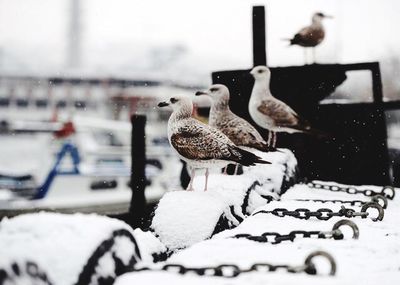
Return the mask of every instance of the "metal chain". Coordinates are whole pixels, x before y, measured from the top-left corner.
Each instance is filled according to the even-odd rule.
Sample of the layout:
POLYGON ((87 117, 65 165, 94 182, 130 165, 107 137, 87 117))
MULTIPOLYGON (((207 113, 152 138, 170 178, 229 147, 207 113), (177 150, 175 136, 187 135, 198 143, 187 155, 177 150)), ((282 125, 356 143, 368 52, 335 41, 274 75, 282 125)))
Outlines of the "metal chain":
POLYGON ((337 240, 341 240, 344 238, 344 234, 340 229, 340 227, 345 226, 349 226, 353 231, 352 239, 358 239, 359 235, 359 230, 356 224, 349 220, 344 219, 339 221, 334 224, 331 231, 306 231, 300 230, 292 231, 287 234, 280 234, 276 232, 265 232, 260 235, 242 234, 238 234, 231 237, 232 238, 244 238, 252 241, 268 243, 274 244, 278 244, 284 241, 294 241, 295 239, 300 237, 305 238, 332 239, 337 240))
POLYGON ((376 195, 372 197, 370 201, 354 200, 343 200, 335 199, 331 200, 313 199, 293 199, 296 201, 308 201, 324 203, 332 203, 347 204, 353 206, 359 206, 361 207, 366 204, 370 202, 375 202, 379 204, 385 209, 387 208, 388 202, 386 197, 381 195, 376 195))
POLYGON ((308 220, 309 218, 314 217, 320 220, 328 220, 334 217, 341 217, 352 218, 356 217, 367 218, 370 214, 366 211, 370 208, 374 208, 377 209, 379 213, 377 218, 372 218, 373 221, 381 221, 384 216, 384 212, 383 208, 379 204, 370 202, 366 204, 362 207, 360 212, 356 212, 355 210, 342 206, 338 212, 334 212, 333 210, 326 208, 322 208, 315 211, 312 211, 306 208, 299 208, 292 211, 285 208, 277 208, 270 211, 262 210, 255 213, 252 215, 262 214, 272 214, 279 217, 283 217, 288 216, 300 219, 308 220))
POLYGON ((222 264, 215 267, 186 267, 180 264, 167 264, 158 269, 146 267, 138 268, 134 268, 132 272, 149 271, 166 271, 180 274, 193 273, 200 276, 213 276, 231 278, 236 277, 242 273, 257 272, 274 272, 280 270, 284 270, 290 273, 299 273, 304 272, 310 275, 315 275, 318 273, 315 265, 313 262, 314 257, 319 256, 325 257, 329 261, 331 268, 329 274, 334 276, 336 272, 336 263, 332 256, 326 252, 322 251, 317 251, 308 255, 303 265, 298 266, 284 265, 275 265, 267 263, 255 263, 246 269, 242 269, 238 266, 233 264, 222 264))
POLYGON ((327 190, 337 192, 345 192, 349 194, 361 194, 365 196, 371 197, 377 195, 381 195, 387 198, 388 199, 393 200, 395 193, 394 187, 390 186, 384 186, 381 191, 382 192, 377 192, 373 190, 369 189, 358 189, 354 186, 335 185, 327 184, 315 181, 310 181, 312 182, 305 182, 305 184, 311 188, 327 190))

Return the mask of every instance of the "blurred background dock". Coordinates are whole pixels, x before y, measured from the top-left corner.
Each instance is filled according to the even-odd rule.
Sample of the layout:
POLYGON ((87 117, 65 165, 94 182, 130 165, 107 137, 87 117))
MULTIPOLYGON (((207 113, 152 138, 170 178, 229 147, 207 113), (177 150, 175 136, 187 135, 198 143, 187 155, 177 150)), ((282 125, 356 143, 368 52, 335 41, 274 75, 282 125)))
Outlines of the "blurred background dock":
MULTIPOLYGON (((400 4, 394 0, 384 2, 354 0, 306 1, 273 0, 263 3, 267 5, 265 23, 254 18, 252 30, 252 5, 261 3, 253 1, 201 1, 190 4, 175 0, 165 1, 124 1, 40 0, 33 2, 18 0, 1 0, 0 5, 0 203, 7 204, 10 197, 6 190, 14 189, 12 195, 22 189, 20 196, 34 197, 33 189, 39 189, 49 176, 57 158, 66 142, 75 146, 79 154, 79 175, 86 176, 73 189, 94 189, 98 193, 124 188, 127 194, 123 208, 104 212, 124 212, 129 206, 131 115, 146 115, 147 186, 154 191, 149 200, 156 201, 168 187, 180 187, 180 162, 168 145, 165 127, 169 112, 155 109, 157 102, 175 95, 190 96, 214 82, 226 83, 234 94, 249 87, 249 81, 238 86, 235 76, 249 69, 255 63, 254 58, 265 58, 273 73, 271 88, 278 96, 307 114, 308 118, 322 124, 339 111, 334 106, 340 106, 343 114, 358 116, 348 121, 352 126, 345 130, 351 133, 360 125, 370 120, 371 125, 379 121, 375 128, 360 126, 357 139, 366 135, 365 146, 359 151, 349 148, 341 162, 344 166, 331 176, 334 164, 324 170, 324 161, 318 161, 320 154, 316 152, 311 156, 300 149, 311 142, 307 138, 293 139, 306 177, 326 179, 341 176, 346 183, 393 183, 400 186, 400 114, 397 103, 391 103, 400 99, 400 38, 393 36, 393 27, 399 26, 400 4), (281 39, 291 36, 308 21, 316 10, 335 16, 334 20, 324 23, 327 33, 324 41, 316 50, 317 65, 304 65, 302 47, 289 47, 281 39), (330 77, 332 85, 316 86, 313 91, 330 90, 325 94, 310 99, 314 105, 309 105, 300 97, 307 89, 292 95, 284 73, 290 69, 294 76, 308 72, 330 77), (348 163, 353 151, 358 154, 358 164, 372 170, 363 179, 355 179, 354 164, 348 163), (264 24, 266 44, 260 46, 253 29, 264 24), (379 156, 379 163, 370 163, 366 154, 379 156), (341 74, 331 75, 333 68, 341 69, 341 74), (363 107, 363 113, 356 112, 354 106, 363 107), (377 102, 373 109, 364 106, 377 102), (252 36, 256 45, 251 45, 252 36)), ((210 103, 205 99, 197 99, 195 114, 206 115, 210 103)), ((240 110, 241 98, 233 96, 233 110, 246 116, 247 110, 240 110)), ((61 163, 69 172, 75 162, 68 157, 61 163)), ((331 123, 330 130, 343 130, 343 125, 331 123)), ((281 146, 290 147, 290 143, 283 138, 281 146)), ((66 184, 72 183, 71 176, 65 176, 66 184)))

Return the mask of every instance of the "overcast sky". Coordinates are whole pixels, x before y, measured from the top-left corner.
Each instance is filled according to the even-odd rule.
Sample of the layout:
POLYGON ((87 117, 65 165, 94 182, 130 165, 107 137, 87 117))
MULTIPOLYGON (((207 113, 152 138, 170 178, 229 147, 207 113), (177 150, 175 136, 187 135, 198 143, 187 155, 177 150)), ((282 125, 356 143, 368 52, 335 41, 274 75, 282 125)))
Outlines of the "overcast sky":
MULTIPOLYGON (((172 58, 159 72, 183 77, 192 71, 204 81, 212 70, 251 68, 252 60, 251 27, 251 8, 254 4, 267 6, 267 21, 268 62, 271 66, 299 64, 304 64, 303 51, 298 47, 289 47, 280 39, 290 37, 302 27, 308 24, 313 13, 319 11, 333 15, 334 19, 324 21, 327 32, 326 39, 317 50, 318 62, 341 63, 381 60, 390 56, 400 57, 400 39, 397 30, 400 25, 400 0, 280 0, 258 1, 232 0, 211 0, 193 1, 171 0, 150 1, 136 0, 81 0, 82 54, 82 69, 109 74, 125 72, 130 73, 151 72, 157 63, 152 55, 161 49, 172 50, 183 48, 184 52, 182 57, 172 58)), ((5 70, 16 70, 64 72, 67 60, 69 9, 71 0, 0 0, 0 69, 5 70)))

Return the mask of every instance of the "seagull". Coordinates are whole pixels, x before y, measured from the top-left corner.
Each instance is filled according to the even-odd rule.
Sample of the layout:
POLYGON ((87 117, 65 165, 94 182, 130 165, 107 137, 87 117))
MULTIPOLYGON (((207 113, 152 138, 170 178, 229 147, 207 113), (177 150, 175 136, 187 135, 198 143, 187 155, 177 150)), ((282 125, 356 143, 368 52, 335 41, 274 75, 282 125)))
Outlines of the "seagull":
POLYGON ((265 161, 252 153, 239 148, 225 135, 220 131, 201 122, 192 117, 193 105, 191 99, 187 97, 176 96, 171 98, 167 101, 158 103, 158 107, 163 107, 170 106, 173 110, 168 122, 168 138, 171 145, 177 152, 179 157, 186 162, 191 169, 191 179, 187 190, 193 190, 193 182, 195 174, 195 169, 206 169, 205 178, 205 186, 204 191, 207 191, 208 182, 209 168, 222 168, 231 163, 239 163, 245 166, 251 166, 257 163, 262 164, 270 164, 270 162, 265 161))
POLYGON ((219 84, 214 84, 206 91, 200 91, 196 92, 196 96, 205 95, 211 98, 212 103, 210 111, 209 121, 209 125, 218 129, 222 132, 236 145, 250 151, 255 149, 260 151, 267 152, 272 150, 256 129, 248 122, 235 114, 230 110, 229 105, 230 94, 228 89, 225 85, 219 84))
POLYGON ((334 18, 331 16, 319 12, 313 14, 311 25, 307 26, 303 28, 297 33, 296 33, 292 39, 287 39, 290 41, 290 45, 298 45, 304 47, 313 47, 313 59, 315 63, 315 52, 314 48, 322 42, 325 36, 325 32, 324 28, 322 24, 322 20, 326 18, 334 18))
POLYGON ((309 123, 298 115, 294 110, 285 103, 279 100, 272 95, 269 88, 271 72, 266 66, 256 66, 251 70, 250 74, 254 77, 255 81, 249 102, 248 109, 251 117, 255 123, 261 127, 270 131, 268 138, 268 141, 274 148, 276 144, 276 132, 281 132, 294 133, 298 132, 309 133, 318 133, 318 131, 312 129, 309 123))
MULTIPOLYGON (((205 95, 211 98, 212 103, 210 111, 209 121, 209 125, 219 130, 223 133, 237 146, 248 151, 253 151, 254 149, 266 152, 273 150, 262 137, 256 129, 252 125, 242 118, 236 115, 230 110, 229 105, 230 94, 228 89, 225 85, 219 84, 215 84, 205 91, 199 91, 194 95, 198 96, 205 95)), ((234 174, 236 174, 238 170, 238 164, 236 164, 234 174)), ((224 172, 225 174, 226 168, 224 172)))

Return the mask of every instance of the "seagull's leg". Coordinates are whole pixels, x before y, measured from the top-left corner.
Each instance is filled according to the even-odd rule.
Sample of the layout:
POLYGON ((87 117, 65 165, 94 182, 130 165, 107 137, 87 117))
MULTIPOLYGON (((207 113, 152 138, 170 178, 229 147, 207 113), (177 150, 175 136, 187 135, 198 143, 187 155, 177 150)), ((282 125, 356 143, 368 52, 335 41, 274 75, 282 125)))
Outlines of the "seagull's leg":
POLYGON ((270 131, 270 137, 268 143, 271 148, 275 147, 273 145, 273 140, 274 132, 272 131, 270 131))
POLYGON ((195 175, 195 168, 191 167, 191 175, 190 175, 191 177, 189 185, 187 189, 185 190, 189 191, 193 191, 193 182, 195 175))
POLYGON ((272 148, 273 147, 274 149, 276 145, 277 137, 276 132, 272 132, 273 136, 272 148))
POLYGON ((272 140, 271 141, 272 136, 272 132, 270 131, 268 131, 267 145, 270 146, 271 146, 272 140))
POLYGON ((311 63, 315 63, 316 61, 315 51, 315 47, 312 47, 312 58, 313 62, 311 63))
POLYGON ((234 175, 237 175, 238 170, 239 166, 238 162, 235 167, 234 175))
POLYGON ((223 172, 221 172, 225 175, 227 175, 227 167, 226 165, 223 169, 223 172))
POLYGON ((275 132, 272 132, 272 143, 271 144, 273 149, 275 146, 275 132))
POLYGON ((204 191, 207 191, 208 186, 208 182, 209 170, 210 169, 206 168, 205 177, 205 187, 204 191))

